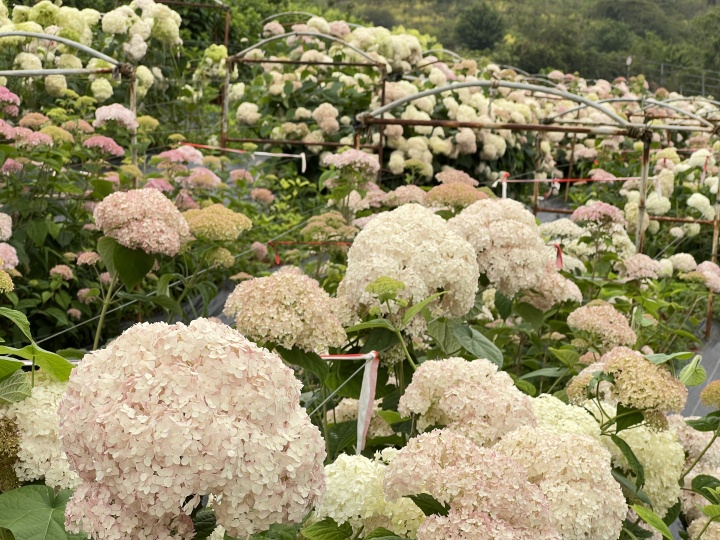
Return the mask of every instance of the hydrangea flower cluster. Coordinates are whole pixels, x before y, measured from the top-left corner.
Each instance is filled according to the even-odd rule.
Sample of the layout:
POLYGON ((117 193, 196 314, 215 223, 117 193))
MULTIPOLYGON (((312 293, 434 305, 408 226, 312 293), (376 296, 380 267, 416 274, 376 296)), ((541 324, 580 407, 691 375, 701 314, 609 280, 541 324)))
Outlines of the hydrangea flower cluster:
POLYGON ((512 297, 519 291, 533 288, 541 280, 548 257, 544 242, 540 234, 533 215, 519 203, 510 199, 488 199, 476 202, 448 221, 448 227, 468 241, 474 248, 481 273, 485 274, 493 286, 507 296, 512 297))
POLYGON ((95 112, 96 119, 93 123, 93 127, 101 127, 112 121, 129 130, 138 128, 139 125, 136 119, 136 115, 129 109, 120 104, 116 103, 110 105, 99 107, 95 112))
POLYGON ((375 298, 364 289, 382 275, 404 282, 406 287, 398 296, 412 304, 416 304, 440 290, 446 291, 440 300, 439 311, 454 316, 462 316, 472 308, 477 290, 478 272, 474 251, 469 244, 449 229, 445 221, 430 210, 415 204, 406 204, 390 212, 381 214, 367 224, 355 239, 348 253, 347 271, 338 289, 338 297, 345 297, 351 309, 357 313, 366 313, 370 308, 378 306, 375 298))
POLYGON ((329 347, 339 347, 345 344, 347 338, 339 315, 341 310, 340 303, 328 295, 315 280, 293 270, 280 269, 271 276, 247 280, 239 284, 227 299, 223 313, 234 319, 238 330, 243 334, 263 343, 273 343, 289 349, 295 346, 310 352, 326 352, 329 347))
POLYGON ((614 223, 625 225, 625 218, 622 211, 616 207, 604 202, 595 201, 588 205, 581 206, 576 209, 571 216, 572 220, 578 222, 591 222, 598 226, 608 225, 614 223))
POLYGON ((419 415, 417 429, 421 430, 434 425, 443 425, 454 431, 461 433, 479 445, 493 445, 504 435, 524 425, 534 425, 535 421, 530 398, 515 387, 513 381, 506 372, 498 371, 497 366, 485 359, 470 361, 459 358, 450 358, 445 360, 429 360, 420 364, 399 403, 398 411, 405 416, 412 414, 419 415))
POLYGON ((36 375, 35 384, 29 397, 17 403, 0 407, 0 419, 4 417, 15 423, 19 436, 19 445, 14 470, 19 481, 31 481, 43 478, 48 486, 62 489, 75 488, 79 482, 78 476, 70 470, 67 458, 61 446, 59 425, 58 407, 66 389, 66 384, 52 381, 43 376, 36 375))
POLYGON ((659 273, 663 270, 660 263, 643 254, 639 253, 621 261, 624 268, 624 277, 629 280, 657 279, 659 273))
POLYGON ((418 529, 417 540, 438 540, 451 538, 539 540, 559 540, 561 537, 554 525, 547 500, 539 488, 530 483, 522 466, 493 449, 485 449, 475 445, 470 439, 447 430, 435 430, 412 439, 389 464, 384 480, 384 489, 388 499, 392 501, 404 496, 426 493, 450 507, 448 516, 432 515, 418 529))
MULTIPOLYGON (((327 489, 321 504, 315 509, 315 518, 322 519, 329 517, 339 524, 349 522, 357 532, 362 527, 361 538, 378 528, 383 527, 402 537, 415 538, 418 529, 425 519, 423 512, 409 499, 401 498, 393 502, 387 500, 383 491, 383 484, 388 466, 378 459, 371 460, 363 456, 350 456, 342 453, 332 464, 325 466, 327 489)), ((396 452, 395 450, 386 450, 383 455, 396 452)))
POLYGON ((354 149, 349 149, 339 154, 330 154, 325 157, 324 160, 326 166, 333 166, 341 171, 348 169, 358 173, 367 179, 370 180, 376 176, 380 167, 378 156, 354 149))
POLYGON ((0 264, 0 268, 7 271, 15 268, 19 265, 19 260, 16 249, 11 245, 3 241, 0 245, 0 259, 2 260, 2 264, 0 264))
POLYGON ((624 406, 645 410, 651 409, 666 412, 679 412, 684 408, 688 394, 687 388, 664 367, 653 364, 641 354, 625 347, 616 347, 601 357, 600 361, 583 370, 567 387, 568 396, 574 403, 584 403, 587 398, 587 387, 594 373, 600 371, 613 376, 614 383, 602 386, 603 397, 613 403, 619 403, 624 406))
POLYGON ((83 481, 66 506, 66 528, 77 534, 81 529, 98 539, 131 537, 192 539, 194 532, 189 514, 204 494, 217 497, 213 505, 218 522, 230 535, 244 538, 277 522, 299 522, 324 491, 325 482, 322 465, 325 454, 322 438, 299 403, 300 383, 276 355, 260 348, 227 326, 200 318, 189 325, 136 324, 104 349, 88 354, 72 374, 59 410, 61 439, 70 463, 83 481))
POLYGON ((314 216, 309 219, 306 226, 300 231, 304 238, 314 241, 324 242, 352 240, 358 232, 358 228, 347 224, 342 214, 336 211, 332 211, 323 214, 314 216))
POLYGON ((103 199, 96 207, 93 213, 96 225, 108 236, 114 238, 122 245, 131 249, 140 249, 150 254, 161 254, 173 256, 179 252, 182 243, 190 236, 188 224, 172 202, 159 191, 154 189, 137 189, 126 192, 116 192, 103 199))
POLYGON ((407 204, 416 203, 424 206, 426 192, 417 186, 411 184, 400 186, 386 195, 385 201, 385 205, 393 208, 407 204))
POLYGON ((435 186, 426 194, 424 201, 426 206, 436 208, 449 208, 456 212, 461 210, 480 200, 488 198, 488 195, 466 183, 454 182, 456 183, 446 183, 435 186))
POLYGON ((8 214, 0 212, 0 241, 4 242, 8 240, 12 235, 12 218, 8 214))
POLYGON ((448 168, 435 175, 435 178, 442 184, 455 184, 457 183, 466 184, 472 187, 478 187, 479 182, 466 173, 456 169, 448 168))
POLYGON ((615 540, 619 537, 627 511, 627 505, 621 488, 611 474, 611 456, 599 441, 588 435, 571 433, 562 433, 527 427, 523 427, 507 435, 493 448, 524 467, 530 482, 538 486, 547 499, 553 523, 564 540, 580 540, 589 538, 600 540, 615 540))
POLYGON ((241 213, 233 211, 221 204, 217 203, 200 209, 191 209, 183 213, 191 234, 198 239, 210 241, 234 241, 245 231, 249 230, 252 226, 251 220, 241 213))
POLYGON ((189 175, 181 180, 184 187, 191 188, 203 188, 205 189, 214 188, 222 185, 222 180, 213 172, 209 169, 204 167, 198 167, 191 170, 189 175))
POLYGON ((596 302, 577 308, 568 316, 567 323, 572 329, 587 333, 591 336, 593 344, 603 352, 609 350, 618 345, 633 346, 637 340, 635 332, 631 329, 625 316, 608 303, 603 302, 595 303, 596 302))
POLYGON ((121 157, 125 154, 125 150, 111 138, 109 137, 98 135, 90 137, 83 142, 83 146, 92 149, 98 149, 101 153, 116 157, 121 157))

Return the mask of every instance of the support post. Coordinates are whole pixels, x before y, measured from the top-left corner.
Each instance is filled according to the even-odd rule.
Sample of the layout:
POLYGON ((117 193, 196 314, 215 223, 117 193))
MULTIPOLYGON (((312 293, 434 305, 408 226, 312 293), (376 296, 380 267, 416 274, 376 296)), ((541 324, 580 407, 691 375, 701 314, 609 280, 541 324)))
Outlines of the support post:
POLYGON ((641 254, 643 246, 643 231, 647 185, 649 172, 650 145, 651 141, 649 137, 643 136, 643 149, 641 166, 640 193, 636 233, 636 252, 641 254))
MULTIPOLYGON (((568 173, 568 178, 573 178, 574 155, 574 151, 576 146, 577 138, 577 133, 573 133, 573 137, 571 146, 571 150, 569 162, 568 173)), ((568 201, 570 182, 566 182, 565 188, 564 201, 566 202, 568 201)))
POLYGON ((221 120, 220 146, 224 148, 227 146, 228 130, 229 102, 229 90, 232 67, 233 67, 233 60, 229 57, 226 63, 226 72, 221 97, 221 103, 222 107, 221 120))
MULTIPOLYGON (((137 78, 133 72, 130 79, 130 94, 129 98, 130 104, 130 109, 137 118, 137 78)), ((138 142, 137 137, 137 127, 133 127, 131 130, 131 154, 132 164, 136 166, 138 165, 138 150, 137 146, 138 142)), ((134 182, 134 187, 138 189, 138 179, 136 176, 134 182)))

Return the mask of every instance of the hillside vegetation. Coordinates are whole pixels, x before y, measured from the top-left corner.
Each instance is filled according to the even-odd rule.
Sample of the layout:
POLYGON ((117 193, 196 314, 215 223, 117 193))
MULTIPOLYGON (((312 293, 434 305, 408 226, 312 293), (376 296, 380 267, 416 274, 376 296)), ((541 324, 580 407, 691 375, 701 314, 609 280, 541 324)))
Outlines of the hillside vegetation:
POLYGON ((493 61, 516 66, 533 73, 555 69, 580 72, 587 77, 604 77, 625 74, 627 56, 633 56, 633 73, 656 62, 696 70, 720 70, 720 8, 715 1, 701 0, 515 0, 511 1, 457 0, 398 0, 390 3, 385 0, 316 0, 317 6, 322 8, 335 7, 383 26, 403 25, 434 35, 445 47, 488 57, 493 61))

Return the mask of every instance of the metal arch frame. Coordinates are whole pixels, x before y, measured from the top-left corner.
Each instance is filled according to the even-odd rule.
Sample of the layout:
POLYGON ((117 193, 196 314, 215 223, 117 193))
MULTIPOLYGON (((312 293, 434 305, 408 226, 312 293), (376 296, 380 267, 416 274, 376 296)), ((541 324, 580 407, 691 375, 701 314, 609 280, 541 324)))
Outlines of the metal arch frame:
MULTIPOLYGON (((117 60, 81 43, 65 38, 48 34, 22 31, 10 31, 0 33, 0 37, 25 37, 48 41, 55 41, 70 46, 91 56, 107 62, 114 66, 111 70, 107 68, 91 69, 52 69, 30 70, 6 70, 0 71, 0 76, 25 77, 52 75, 71 75, 96 74, 112 72, 124 65, 117 60)), ((137 81, 133 68, 129 75, 130 86, 129 105, 133 114, 137 115, 137 81)), ((132 163, 136 166, 138 162, 137 143, 137 128, 131 128, 131 149, 132 163)))
POLYGON ((666 103, 681 102, 688 102, 703 101, 717 106, 716 110, 708 111, 708 115, 715 114, 720 114, 720 101, 710 99, 703 96, 687 96, 689 97, 675 98, 666 101, 666 103))
POLYGON ((306 36, 324 39, 338 43, 358 54, 369 61, 369 65, 382 65, 364 51, 350 44, 338 37, 327 34, 316 32, 290 32, 266 38, 247 48, 227 58, 228 65, 240 60, 251 51, 262 48, 266 44, 286 38, 297 36, 306 36))
POLYGON ((622 128, 635 127, 645 128, 643 124, 632 124, 613 112, 584 97, 557 89, 536 85, 506 81, 486 81, 470 81, 452 84, 420 92, 397 100, 363 115, 361 118, 374 118, 399 106, 423 97, 458 90, 464 88, 480 87, 499 88, 505 88, 550 94, 566 98, 576 102, 582 103, 603 113, 616 122, 617 126, 622 128))
MULTIPOLYGON (((262 20, 261 23, 266 23, 279 18, 286 15, 302 15, 307 16, 310 18, 317 16, 320 17, 320 15, 308 12, 302 11, 288 11, 271 15, 262 20)), ((348 26, 356 28, 361 26, 363 26, 355 23, 350 23, 344 20, 348 26)))
MULTIPOLYGON (((644 100, 637 98, 610 98, 597 101, 598 104, 607 103, 621 103, 625 102, 629 103, 648 104, 655 106, 664 107, 684 115, 700 122, 713 130, 716 128, 715 124, 700 116, 669 104, 670 103, 655 100, 651 98, 644 100)), ((546 118, 545 121, 554 121, 568 114, 576 112, 587 108, 587 104, 582 104, 555 115, 546 118)), ((671 126, 662 126, 666 129, 671 126)), ((645 106, 640 109, 645 111, 645 106)), ((701 126, 695 126, 701 130, 701 126)))
POLYGON ((450 56, 459 61, 466 60, 466 58, 457 53, 453 51, 448 49, 443 48, 441 49, 430 49, 422 52, 420 56, 424 57, 433 53, 441 53, 446 54, 450 56))

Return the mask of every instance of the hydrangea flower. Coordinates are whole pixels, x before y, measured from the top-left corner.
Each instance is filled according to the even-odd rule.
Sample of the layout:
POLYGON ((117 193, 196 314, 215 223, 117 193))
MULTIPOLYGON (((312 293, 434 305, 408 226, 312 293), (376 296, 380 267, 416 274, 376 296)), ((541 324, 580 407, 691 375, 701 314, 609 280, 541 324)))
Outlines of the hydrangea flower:
POLYGON ((189 227, 190 233, 198 239, 210 241, 232 241, 237 239, 241 233, 252 228, 252 222, 244 214, 232 211, 223 205, 218 203, 199 209, 186 210, 183 215, 189 227))
POLYGON ((115 157, 121 157, 125 154, 125 150, 111 138, 109 137, 99 135, 95 135, 90 137, 83 142, 83 146, 90 149, 97 149, 102 153, 115 157))
POLYGON ((522 426, 535 424, 530 398, 517 389, 509 375, 503 371, 498 371, 497 366, 485 359, 470 361, 460 358, 450 358, 445 360, 429 360, 420 364, 399 403, 398 411, 405 416, 412 414, 419 415, 417 422, 419 431, 434 425, 443 425, 466 436, 479 445, 492 446, 504 435, 522 426))
POLYGON ((77 534, 81 529, 98 540, 123 537, 176 538, 190 539, 195 535, 189 515, 203 495, 213 495, 217 522, 231 535, 243 538, 266 529, 272 524, 299 522, 326 488, 322 463, 326 454, 321 436, 299 403, 301 384, 277 355, 260 348, 227 326, 200 318, 189 325, 136 324, 104 349, 88 354, 71 375, 66 394, 58 411, 62 441, 70 463, 83 480, 66 507, 66 528, 77 534))
POLYGON ((106 235, 116 239, 120 244, 131 249, 139 249, 151 254, 164 254, 173 257, 179 250, 182 242, 189 237, 189 227, 182 215, 169 200, 160 191, 152 189, 138 189, 125 192, 117 192, 110 195, 98 204, 93 213, 96 224, 106 235))
POLYGON ((339 302, 328 295, 315 280, 294 271, 280 270, 270 276, 251 279, 240 283, 230 295, 225 303, 224 314, 234 319, 238 330, 245 335, 264 343, 273 343, 289 349, 295 346, 307 351, 316 352, 326 352, 329 347, 339 347, 345 344, 347 338, 340 318, 341 306, 339 302))
POLYGON ((633 346, 637 340, 635 332, 631 329, 625 316, 609 304, 601 301, 596 302, 578 308, 569 314, 567 321, 568 325, 573 329, 588 333, 593 339, 593 344, 602 351, 607 351, 618 345, 633 346))
POLYGON ((136 129, 139 125, 137 122, 135 113, 118 103, 100 107, 95 112, 96 119, 93 123, 93 127, 100 127, 105 125, 111 121, 115 122, 119 125, 129 129, 136 129))

